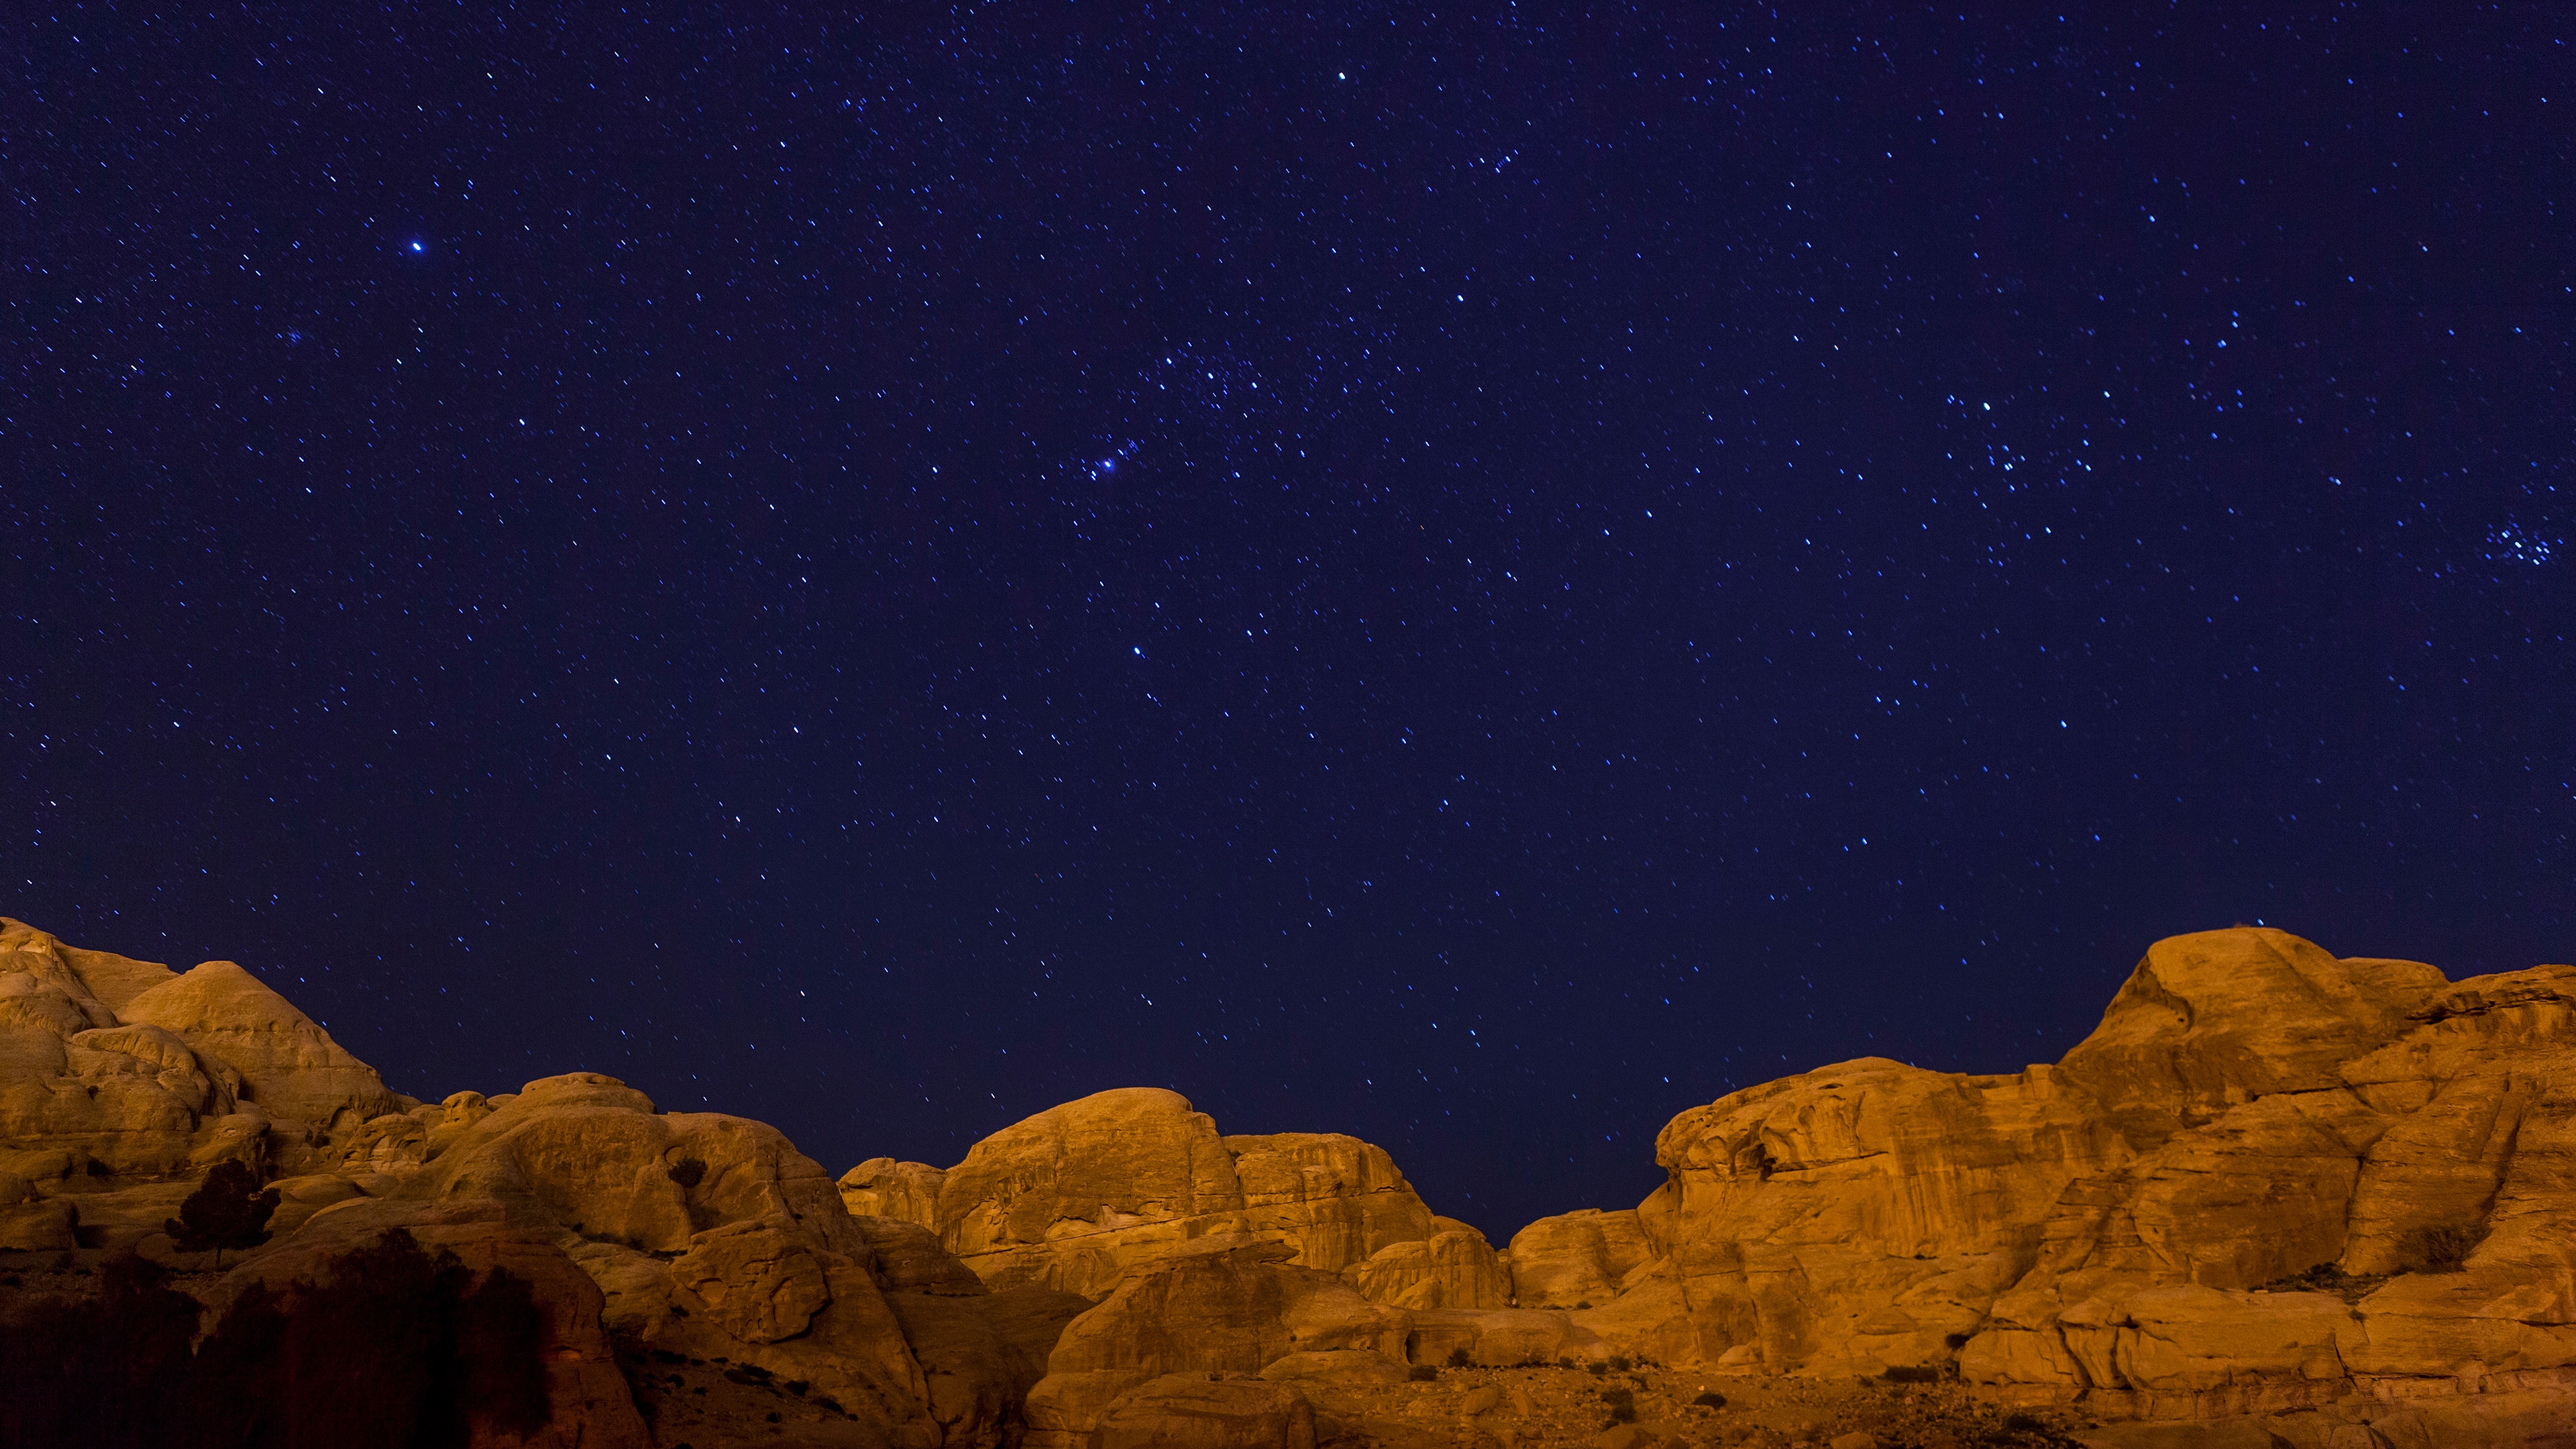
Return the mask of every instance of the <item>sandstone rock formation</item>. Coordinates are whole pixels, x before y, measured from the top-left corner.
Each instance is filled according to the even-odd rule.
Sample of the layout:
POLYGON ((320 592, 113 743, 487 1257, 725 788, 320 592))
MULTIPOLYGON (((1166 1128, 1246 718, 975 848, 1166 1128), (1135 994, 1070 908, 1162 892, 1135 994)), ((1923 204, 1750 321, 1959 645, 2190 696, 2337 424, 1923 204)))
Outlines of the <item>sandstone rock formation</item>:
MULTIPOLYGON (((1890 1372, 1957 1383, 1992 1407, 2067 1411, 2113 1421, 2093 1441, 2479 1446, 2554 1442, 2576 1413, 2576 967, 2548 966, 2452 983, 2420 963, 2337 957, 2281 931, 2239 928, 2157 942, 2088 1037, 2056 1064, 1971 1076, 1864 1058, 1749 1088, 1674 1117, 1656 1140, 1667 1182, 1633 1210, 1573 1212, 1526 1225, 1500 1254, 1472 1226, 1433 1216, 1384 1151, 1336 1133, 1226 1136, 1176 1093, 1139 1087, 1082 1098, 1003 1129, 950 1169, 872 1158, 834 1182, 769 1126, 717 1113, 667 1113, 616 1079, 578 1072, 425 1104, 400 1095, 240 966, 211 962, 183 975, 0 922, 0 1253, 13 1262, 127 1251, 196 1272, 161 1227, 215 1162, 250 1163, 280 1191, 269 1243, 203 1292, 218 1306, 251 1282, 286 1282, 393 1226, 536 1283, 548 1315, 548 1391, 572 1444, 645 1444, 637 1402, 664 1407, 701 1448, 766 1440, 757 1406, 792 1409, 810 1442, 908 1446, 1482 1443, 1525 1407, 1495 1392, 1431 1392, 1408 1370, 1530 1375, 1639 1359, 1736 1384, 1850 1383, 1890 1372)), ((1647 1436, 1681 1433, 1693 1405, 1666 1397, 1647 1436)), ((1570 1401, 1537 1416, 1560 1428, 1589 1411, 1570 1401)))
MULTIPOLYGON (((2548 967, 2449 984, 2429 965, 2373 959, 2340 960, 2282 931, 2239 928, 2160 941, 2139 965, 2096 1031, 2058 1063, 2003 1076, 1943 1075, 1869 1058, 1754 1087, 1676 1117, 1657 1140, 1668 1182, 1636 1209, 1644 1262, 1593 1247, 1581 1217, 1547 1219, 1514 1238, 1510 1265, 1523 1302, 1619 1288, 1573 1319, 1619 1351, 1737 1371, 1836 1375, 1953 1368, 1998 1403, 2074 1403, 2104 1418, 2213 1420, 2360 1401, 2383 1409, 2382 1432, 2432 1401, 2491 1394, 2501 1416, 2528 1393, 2560 1394, 2576 1419, 2576 1171, 2576 968, 2548 967)), ((2450 1404, 2445 1433, 2477 1440, 2473 1412, 2450 1404)))
MULTIPOLYGON (((1131 1394, 1171 1374, 1253 1373, 1289 1355, 1357 1350, 1400 1362, 1410 1321, 1403 1312, 1370 1302, 1340 1276, 1292 1264, 1288 1245, 1239 1235, 1205 1239, 1147 1262, 1125 1277, 1102 1304, 1072 1321, 1048 1360, 1048 1374, 1027 1397, 1028 1449, 1079 1449, 1115 1417, 1123 1440, 1142 1434, 1160 1410, 1118 1411, 1131 1394)), ((1234 1418, 1237 1410, 1191 1409, 1234 1418)), ((1266 1407, 1282 1402, 1275 1392, 1259 1400, 1266 1407)))
POLYGON ((1206 1237, 1250 1236, 1287 1245, 1297 1265, 1351 1276, 1370 1297, 1422 1306, 1503 1307, 1510 1289, 1497 1255, 1474 1228, 1434 1217, 1383 1150, 1351 1137, 1323 1132, 1221 1137, 1214 1122, 1170 1090, 1134 1088, 1107 1091, 1039 1113, 980 1142, 952 1169, 873 1158, 842 1177, 841 1192, 853 1211, 872 1210, 934 1225, 946 1247, 995 1288, 1037 1285, 1097 1298, 1110 1292, 1126 1273, 1206 1237))
POLYGON ((946 1173, 932 1166, 879 1157, 861 1163, 843 1175, 837 1184, 847 1210, 855 1217, 892 1218, 934 1227, 938 1224, 937 1207, 946 1173))
POLYGON ((22 922, 0 918, 0 1169, 42 1185, 56 1198, 110 1192, 124 1181, 200 1171, 226 1156, 300 1164, 329 1130, 404 1106, 372 1070, 337 1046, 323 1029, 232 962, 206 962, 182 976, 156 964, 71 947, 22 922))

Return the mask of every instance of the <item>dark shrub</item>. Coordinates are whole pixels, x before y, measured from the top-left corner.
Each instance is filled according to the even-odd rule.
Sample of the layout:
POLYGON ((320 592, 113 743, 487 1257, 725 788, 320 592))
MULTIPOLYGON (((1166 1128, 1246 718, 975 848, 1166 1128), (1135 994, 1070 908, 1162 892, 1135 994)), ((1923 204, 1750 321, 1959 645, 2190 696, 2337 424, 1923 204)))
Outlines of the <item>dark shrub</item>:
POLYGON ((1471 1366, 1471 1360, 1468 1350, 1462 1346, 1452 1349, 1446 1360, 1448 1366, 1454 1368, 1465 1368, 1471 1366))
POLYGON ((1631 1360, 1624 1356, 1613 1356, 1606 1361, 1610 1369, 1623 1372, 1630 1370, 1632 1366, 1631 1360))
POLYGON ((2445 1225, 2417 1229, 2408 1235, 2406 1241, 2407 1257, 2420 1266, 2420 1271, 2436 1273, 2463 1272, 2465 1261, 2484 1236, 2473 1226, 2445 1225))
POLYGON ((1884 1378, 1895 1383, 1923 1383, 1938 1382, 1942 1373, 1937 1367, 1923 1366, 1892 1366, 1884 1370, 1884 1378))
POLYGON ((276 1188, 262 1189, 257 1173, 241 1161, 217 1163, 197 1189, 181 1205, 179 1218, 165 1219, 164 1229, 182 1251, 215 1251, 219 1268, 224 1249, 243 1250, 268 1242, 266 1224, 281 1198, 276 1188))
POLYGON ((1602 1390, 1602 1400, 1610 1408, 1612 1424, 1634 1423, 1637 1417, 1633 1390, 1623 1387, 1602 1390))
POLYGON ((1587 1371, 1597 1377, 1607 1376, 1608 1368, 1607 1363, 1595 1361, 1587 1365, 1587 1371))
POLYGON ((1409 1380, 1415 1382, 1425 1382, 1436 1381, 1439 1374, 1437 1367, 1425 1364, 1412 1366, 1408 1376, 1409 1380))

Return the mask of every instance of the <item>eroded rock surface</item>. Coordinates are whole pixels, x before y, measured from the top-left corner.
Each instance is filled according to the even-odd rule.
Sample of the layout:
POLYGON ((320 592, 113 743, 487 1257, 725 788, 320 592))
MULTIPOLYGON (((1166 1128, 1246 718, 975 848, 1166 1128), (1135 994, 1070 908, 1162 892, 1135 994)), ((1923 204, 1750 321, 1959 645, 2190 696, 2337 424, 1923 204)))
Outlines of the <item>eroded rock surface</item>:
POLYGON ((853 1209, 930 1223, 950 1250, 995 1288, 1035 1286, 1097 1298, 1109 1293, 1128 1272, 1211 1237, 1247 1236, 1285 1245, 1297 1265, 1349 1276, 1371 1297, 1426 1306, 1502 1306, 1509 1301, 1509 1278, 1491 1245, 1467 1224, 1436 1220, 1382 1148, 1330 1132, 1227 1136, 1177 1093, 1151 1087, 1106 1091, 1039 1113, 980 1142, 952 1169, 873 1158, 842 1177, 839 1190, 853 1209))
POLYGON ((1870 1058, 1763 1084, 1677 1116, 1657 1140, 1668 1183, 1637 1208, 1633 1233, 1613 1213, 1544 1219, 1515 1238, 1508 1258, 1521 1302, 1592 1303, 1571 1319, 1614 1351, 1733 1374, 1863 1375, 1955 1371, 1991 1403, 2069 1406, 2112 1420, 2236 1423, 2352 1404, 2450 1405, 2437 1419, 2463 1443, 2520 1441, 2475 1428, 2484 1403, 2504 1425, 2533 1394, 2558 1394, 2576 1423, 2576 1178, 2576 968, 2544 967, 2453 984, 2422 963, 2337 957, 2276 929, 2242 928, 2174 938, 2151 947, 2092 1034, 2057 1064, 1994 1077, 1940 1074, 1870 1058))
POLYGON ((1581 1408, 1515 1402, 1544 1384, 1626 1373, 1641 1421, 1615 1432, 1696 1441, 1726 1416, 1650 1397, 1645 1364, 1736 1388, 1919 1379, 1953 1383, 1995 1414, 2036 1410, 2106 1446, 2194 1442, 2480 1446, 2550 1442, 2576 1419, 2576 966, 2545 966, 2453 983, 2421 963, 2335 956, 2281 931, 2241 928, 2157 942, 2086 1040, 2055 1064, 1970 1076, 1863 1058, 1753 1087, 1676 1116, 1656 1141, 1667 1182, 1633 1210, 1571 1212, 1527 1225, 1500 1254, 1470 1225, 1434 1217, 1383 1150, 1335 1133, 1228 1136, 1173 1092, 1128 1088, 1071 1102, 995 1133, 952 1169, 874 1158, 834 1181, 771 1127, 718 1113, 667 1114, 615 1078, 571 1072, 505 1094, 404 1098, 240 966, 211 962, 183 975, 0 922, 0 1252, 23 1264, 130 1250, 196 1272, 160 1228, 214 1163, 246 1162, 279 1188, 272 1241, 224 1283, 279 1273, 392 1225, 543 1280, 557 1395, 584 1443, 630 1443, 610 1371, 701 1449, 787 1434, 814 1445, 1371 1444, 1596 1441, 1581 1408), (1445 1365, 1485 1378, 1473 1393, 1435 1393, 1414 1375, 1445 1365))

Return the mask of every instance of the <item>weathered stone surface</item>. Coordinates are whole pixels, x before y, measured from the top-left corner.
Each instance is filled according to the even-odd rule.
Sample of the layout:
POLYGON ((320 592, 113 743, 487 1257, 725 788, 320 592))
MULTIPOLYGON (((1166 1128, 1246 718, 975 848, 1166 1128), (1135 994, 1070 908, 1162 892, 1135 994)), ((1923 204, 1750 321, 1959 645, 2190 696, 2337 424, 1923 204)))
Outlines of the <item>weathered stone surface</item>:
POLYGON ((374 1070, 338 1046, 323 1029, 238 964, 214 960, 135 994, 117 1011, 121 1021, 163 1028, 202 1056, 218 1059, 238 1072, 242 1085, 237 1095, 277 1117, 289 1117, 327 1127, 345 1115, 361 1121, 400 1107, 374 1070))
POLYGON ((1313 1405, 1292 1386, 1255 1379, 1211 1377, 1200 1372, 1160 1376, 1120 1398, 1104 1415, 1094 1443, 1101 1449, 1312 1449, 1317 1442, 1313 1405))
POLYGON ((2130 1151, 2086 1094, 2068 1089, 2047 1066, 2010 1076, 1972 1077, 1932 1073, 1882 1059, 1862 1059, 1753 1088, 1676 1117, 1657 1140, 1669 1181, 1639 1212, 1673 1246, 1662 1272, 1679 1319, 1625 1327, 1684 1360, 1714 1363, 1736 1346, 1756 1344, 1761 1363, 1816 1372, 1868 1374, 1945 1359, 1949 1335, 1972 1332, 1994 1296, 2030 1269, 2050 1207, 2069 1182, 2119 1167, 2130 1151))
POLYGON ((1655 1256, 1635 1210, 1612 1212, 1586 1209, 1534 1221, 1512 1236, 1508 1249, 1512 1301, 1523 1308, 1570 1308, 1608 1303, 1625 1277, 1655 1256))
POLYGON ((746 1343, 769 1344, 804 1333, 814 1318, 831 1300, 824 1266, 807 1244, 774 1223, 746 1222, 729 1224, 692 1236, 689 1250, 670 1266, 674 1283, 698 1296, 719 1326, 746 1343))
POLYGON ((1355 1384, 1389 1384, 1407 1381, 1408 1370, 1405 1363, 1373 1351, 1357 1349, 1337 1349, 1293 1352, 1280 1357, 1259 1370, 1262 1378, 1280 1382, 1304 1381, 1355 1384))
POLYGON ((930 1165, 879 1157, 861 1163, 842 1176, 837 1185, 847 1209, 853 1217, 879 1217, 897 1219, 936 1228, 939 1222, 937 1207, 946 1172, 930 1165))
POLYGON ((76 1248, 77 1211, 71 1202, 61 1199, 40 1199, 0 1207, 0 1250, 29 1251, 58 1251, 76 1248))
POLYGON ((897 1219, 854 1215, 852 1221, 869 1247, 875 1278, 881 1288, 953 1296, 982 1295, 988 1291, 980 1278, 941 1246, 936 1233, 920 1223, 897 1219))
MULTIPOLYGON (((1428 1240, 1433 1218, 1383 1151, 1346 1135, 1313 1134, 1219 1137, 1214 1122, 1175 1093, 1150 1087, 1102 1092, 1033 1116, 978 1143, 941 1181, 935 1217, 945 1245, 994 1287, 1037 1285, 1099 1297, 1129 1270, 1205 1237, 1251 1235, 1286 1244, 1299 1265, 1339 1273, 1395 1242, 1428 1240)), ((863 1201, 899 1199, 905 1192, 903 1166, 879 1159, 852 1171, 863 1201)), ((1467 1296, 1489 1291, 1490 1268, 1452 1290, 1467 1296)))
POLYGON ((1404 1308, 1504 1308, 1511 1302, 1511 1284, 1500 1259, 1481 1234, 1461 1225, 1461 1229, 1440 1232, 1427 1239, 1391 1243, 1344 1273, 1367 1298, 1404 1308))
POLYGON ((671 1253, 687 1252, 694 1233, 728 1223, 780 1219, 814 1235, 816 1244, 856 1259, 866 1253, 863 1241, 821 1169, 767 1124, 719 1114, 657 1114, 650 1099, 608 1076, 574 1073, 535 1081, 463 1130, 440 1156, 402 1184, 397 1195, 408 1198, 490 1197, 510 1205, 514 1220, 671 1253))
MULTIPOLYGON (((2366 1399, 2411 1404, 2437 1396, 2493 1399, 2507 1423, 2504 1395, 2553 1394, 2576 1420, 2576 1120, 2576 967, 2544 967, 2453 984, 2420 963, 2335 957, 2278 930, 2242 929, 2176 938, 2152 947, 2093 1034, 2059 1064, 2001 1078, 1934 1074, 1879 1060, 1847 1063, 1747 1090, 1677 1117, 1657 1142, 1669 1181, 1632 1215, 1568 1215, 1524 1228, 1507 1257, 1520 1304, 1593 1302, 1569 1321, 1611 1349, 1731 1372, 1849 1373, 1952 1362, 1987 1398, 2010 1404, 2074 1403, 2103 1418, 2251 1424, 2366 1399)), ((1418 1313, 1414 1350, 1476 1343, 1471 1316, 1418 1313)), ((2477 1412, 2446 1419, 2462 1443, 2487 1442, 2477 1412)))
POLYGON ((2407 1017, 2446 983, 2438 969, 2420 963, 2360 958, 2340 961, 2312 943, 2276 929, 2243 927, 2168 938, 2153 945, 2110 1004, 2101 1025, 2059 1063, 2066 1082, 2092 1094, 2131 1141, 2142 1149, 2261 1095, 2339 1086, 2338 1067, 2395 1039, 2408 1025, 2407 1017))
POLYGON ((930 1389, 877 1280, 872 1249, 821 1169, 765 1124, 718 1114, 658 1114, 647 1096, 599 1073, 573 1073, 530 1082, 517 1094, 489 1099, 438 1157, 402 1180, 394 1195, 405 1200, 489 1199, 500 1203, 511 1224, 579 1240, 572 1256, 601 1285, 610 1328, 650 1348, 753 1365, 832 1395, 891 1444, 927 1446, 943 1442, 942 1427, 930 1417, 930 1389))
MULTIPOLYGON (((1384 1150, 1348 1135, 1329 1133, 1286 1133, 1221 1138, 1221 1145, 1233 1156, 1244 1199, 1243 1231, 1293 1244, 1299 1249, 1294 1264, 1336 1273, 1366 1260, 1392 1243, 1427 1240, 1436 1230, 1436 1221, 1384 1150)), ((1492 1250, 1475 1234, 1476 1244, 1489 1259, 1492 1250)), ((1468 1271, 1491 1272, 1489 1263, 1468 1271)), ((1474 1291, 1462 1283, 1453 1292, 1474 1291)))
POLYGON ((48 1185, 75 1174, 152 1175, 185 1170, 203 1117, 233 1111, 240 1075, 219 1060, 208 1060, 167 1029, 119 1018, 117 1008, 176 978, 164 966, 73 948, 21 922, 0 917, 0 1168, 48 1185))
POLYGON ((1071 1449, 1088 1443, 1114 1401, 1166 1373, 1255 1373, 1288 1354, 1358 1348, 1390 1358, 1401 1357, 1408 1323, 1406 1314, 1368 1301, 1336 1275, 1289 1264, 1284 1244, 1235 1237, 1194 1243, 1187 1250, 1145 1263, 1127 1276, 1105 1302, 1071 1322, 1049 1359, 1047 1376, 1030 1392, 1026 1409, 1030 1449, 1071 1449))

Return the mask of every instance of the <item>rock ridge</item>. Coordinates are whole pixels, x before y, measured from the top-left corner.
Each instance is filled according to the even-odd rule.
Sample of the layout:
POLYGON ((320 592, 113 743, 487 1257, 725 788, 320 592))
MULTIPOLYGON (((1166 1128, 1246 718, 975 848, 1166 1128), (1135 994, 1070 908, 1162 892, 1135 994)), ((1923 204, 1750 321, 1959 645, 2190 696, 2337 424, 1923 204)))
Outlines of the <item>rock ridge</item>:
MULTIPOLYGON (((2538 1423, 2576 1424, 2576 966, 2546 965, 2454 982, 2424 963, 2335 955, 2270 927, 2194 933, 2151 945, 2086 1038, 2057 1061, 1994 1074, 1938 1073, 1870 1056, 1755 1085, 1674 1115, 1654 1140, 1665 1183, 1632 1208, 1566 1212, 1523 1226, 1499 1250, 1472 1226, 1435 1215, 1383 1149, 1335 1132, 1228 1135, 1178 1093, 1140 1086, 1097 1093, 1002 1128, 949 1168, 873 1157, 834 1179, 768 1125, 719 1113, 668 1113, 616 1078, 581 1071, 425 1102, 401 1095, 244 967, 213 961, 187 971, 70 946, 22 922, 0 919, 0 1257, 32 1263, 133 1252, 193 1274, 215 1304, 399 1229, 477 1265, 509 1264, 550 1305, 549 1380, 565 1446, 774 1442, 940 1447, 1431 1443, 1385 1413, 1428 1372, 1639 1363, 1741 1385, 1941 1382, 1994 1411, 2056 1414, 2093 1444, 2528 1445, 2538 1423), (272 1239, 218 1279, 160 1229, 197 1181, 218 1161, 248 1163, 279 1192, 272 1239)), ((1450 1444, 1507 1443, 1535 1411, 1484 1395, 1450 1444)), ((1632 1442, 1704 1442, 1685 1415, 1632 1442)))

